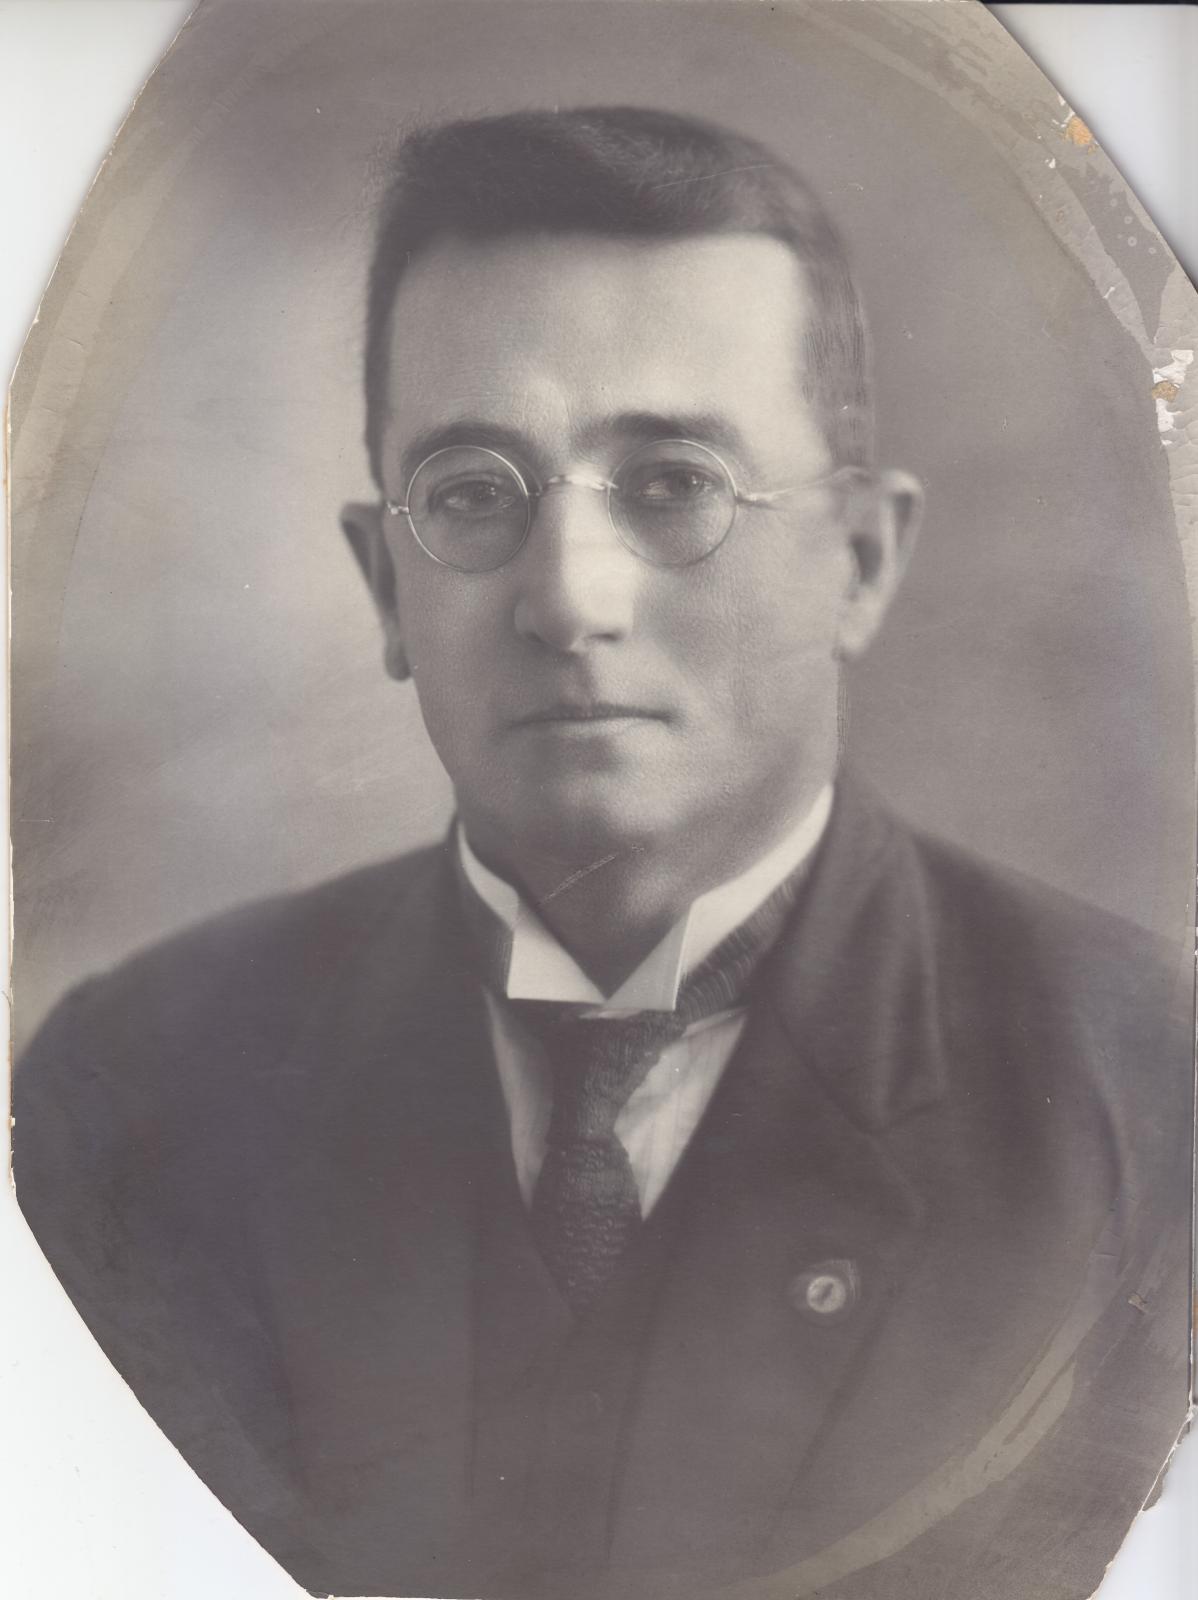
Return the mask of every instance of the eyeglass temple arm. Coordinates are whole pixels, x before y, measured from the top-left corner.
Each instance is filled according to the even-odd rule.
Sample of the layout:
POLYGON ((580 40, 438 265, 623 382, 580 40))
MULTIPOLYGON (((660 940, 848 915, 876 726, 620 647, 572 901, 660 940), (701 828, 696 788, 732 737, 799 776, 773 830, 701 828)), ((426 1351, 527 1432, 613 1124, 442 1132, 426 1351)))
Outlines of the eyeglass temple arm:
POLYGON ((738 504, 749 506, 764 505, 770 505, 801 488, 809 485, 800 486, 786 486, 775 490, 754 492, 736 491, 735 498, 738 504))
POLYGON ((738 503, 749 506, 760 505, 769 505, 791 494, 812 490, 829 484, 843 477, 845 468, 837 468, 816 478, 795 485, 785 486, 772 490, 752 492, 736 490, 735 497, 738 503))

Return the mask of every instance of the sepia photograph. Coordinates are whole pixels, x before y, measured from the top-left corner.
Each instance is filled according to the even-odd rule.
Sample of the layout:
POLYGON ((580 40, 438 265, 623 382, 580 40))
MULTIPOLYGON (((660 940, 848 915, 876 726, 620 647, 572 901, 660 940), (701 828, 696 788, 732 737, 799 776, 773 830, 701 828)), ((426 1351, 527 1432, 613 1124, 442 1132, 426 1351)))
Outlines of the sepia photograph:
POLYGON ((201 0, 145 87, 82 209, 19 362, 10 397, 13 1186, 23 1219, 96 1346, 188 1467, 301 1592, 456 1600, 1087 1600, 1160 1483, 1190 1415, 1194 1088, 1196 291, 1095 134, 981 3, 947 0, 201 0))

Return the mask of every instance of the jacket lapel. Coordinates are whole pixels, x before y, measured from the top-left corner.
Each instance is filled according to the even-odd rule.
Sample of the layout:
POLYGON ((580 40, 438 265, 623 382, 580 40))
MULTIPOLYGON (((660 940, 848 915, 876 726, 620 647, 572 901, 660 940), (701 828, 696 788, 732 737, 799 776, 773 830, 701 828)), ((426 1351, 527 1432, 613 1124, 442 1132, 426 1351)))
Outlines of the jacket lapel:
POLYGON ((891 840, 889 826, 849 786, 795 918, 765 972, 749 1028, 665 1201, 662 1224, 675 1212, 677 1245, 665 1284, 619 1493, 615 1562, 742 1568, 746 1553, 759 1551, 814 1450, 820 1447, 870 1360, 896 1290, 920 1245, 922 1210, 917 1187, 888 1152, 886 1126, 896 1113, 937 1099, 943 1079, 935 1017, 917 955, 898 956, 886 902, 891 840))

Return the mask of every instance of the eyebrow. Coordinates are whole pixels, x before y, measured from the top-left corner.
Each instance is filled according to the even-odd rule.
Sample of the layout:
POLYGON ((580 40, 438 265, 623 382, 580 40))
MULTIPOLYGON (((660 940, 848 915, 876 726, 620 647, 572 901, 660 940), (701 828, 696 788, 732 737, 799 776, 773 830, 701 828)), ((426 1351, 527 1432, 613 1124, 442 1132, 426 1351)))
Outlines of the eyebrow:
POLYGON ((728 417, 713 412, 663 413, 652 411, 632 411, 617 414, 599 425, 599 433, 612 435, 639 443, 658 439, 681 438, 742 453, 746 450, 742 433, 728 417))
POLYGON ((414 438, 403 453, 400 464, 405 483, 422 462, 438 451, 460 445, 474 445, 526 459, 530 442, 517 430, 477 418, 463 417, 423 431, 414 438))
MULTIPOLYGON (((632 410, 598 418, 580 428, 577 438, 578 447, 587 451, 614 439, 632 449, 638 444, 664 439, 688 439, 744 456, 746 447, 742 433, 729 418, 713 412, 660 412, 649 410, 632 410)), ((473 445, 510 455, 531 466, 547 466, 530 437, 517 429, 477 417, 465 416, 421 431, 404 450, 400 465, 405 484, 422 461, 440 450, 463 445, 473 445)))

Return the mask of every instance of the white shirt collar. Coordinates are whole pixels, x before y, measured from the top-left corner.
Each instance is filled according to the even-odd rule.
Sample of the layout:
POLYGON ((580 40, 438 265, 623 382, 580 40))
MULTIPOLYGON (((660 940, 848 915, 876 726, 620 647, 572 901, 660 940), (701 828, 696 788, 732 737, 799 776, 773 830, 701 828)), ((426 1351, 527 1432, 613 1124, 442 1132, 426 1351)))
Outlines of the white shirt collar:
POLYGON ((611 996, 605 996, 568 953, 518 892, 484 865, 473 852, 460 823, 455 834, 465 876, 475 892, 512 933, 512 951, 505 994, 512 999, 549 1000, 591 1005, 604 1011, 673 1010, 684 974, 698 965, 792 873, 813 854, 825 830, 833 802, 833 787, 828 783, 800 822, 745 872, 698 897, 685 914, 611 996))

